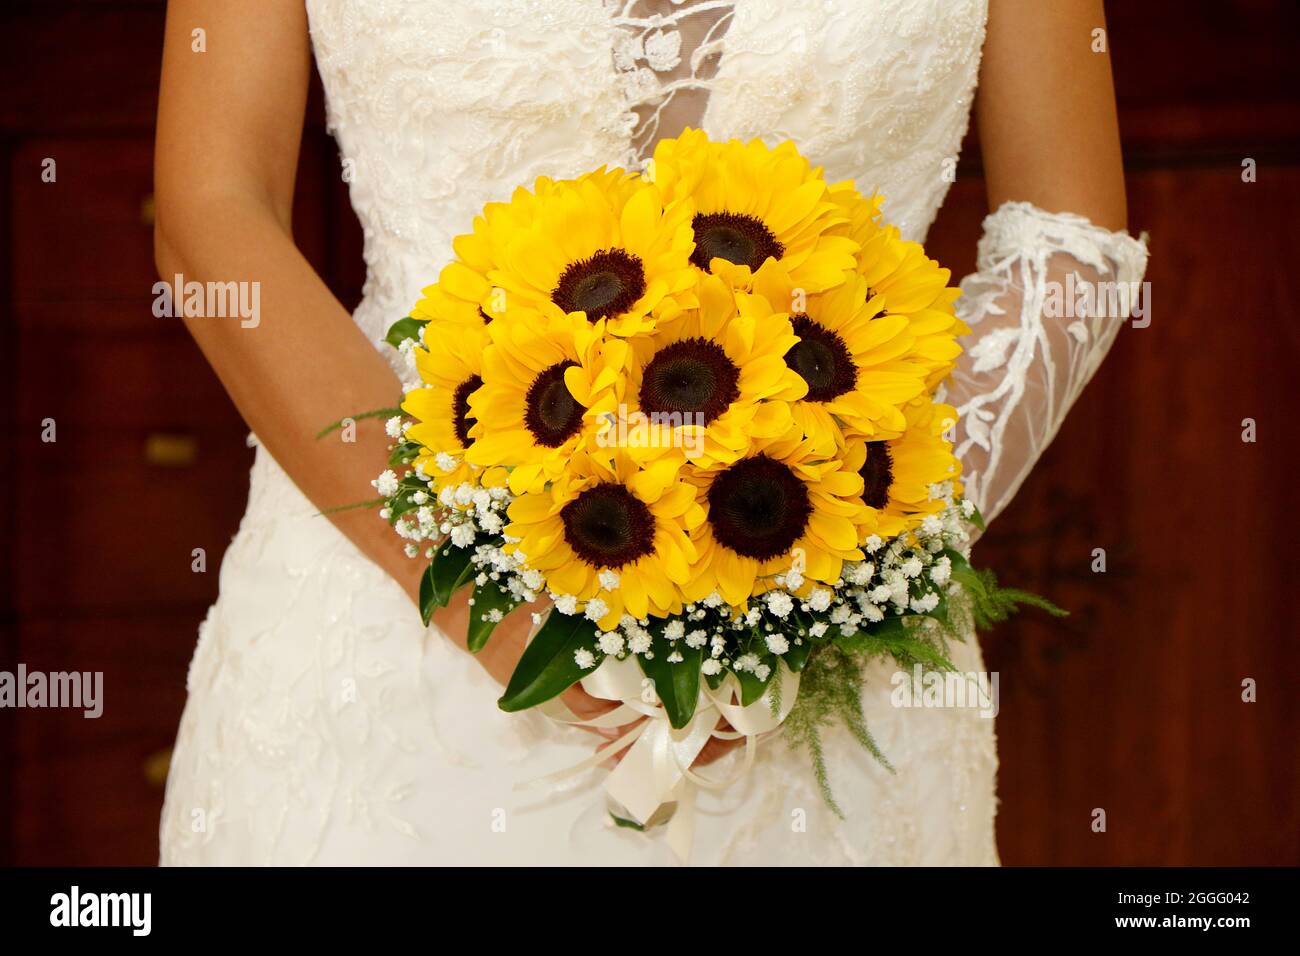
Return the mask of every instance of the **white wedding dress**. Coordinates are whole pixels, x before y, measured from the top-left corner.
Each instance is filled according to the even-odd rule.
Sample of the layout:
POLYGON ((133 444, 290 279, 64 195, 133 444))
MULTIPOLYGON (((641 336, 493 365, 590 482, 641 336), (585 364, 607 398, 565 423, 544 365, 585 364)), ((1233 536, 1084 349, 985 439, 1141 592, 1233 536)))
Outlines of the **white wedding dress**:
MULTIPOLYGON (((863 192, 882 191, 886 218, 922 241, 945 194, 968 119, 984 35, 986 0, 306 0, 314 49, 364 237, 368 279, 355 319, 375 341, 413 305, 481 206, 540 176, 570 176, 603 164, 639 164, 661 137, 698 125, 715 138, 793 139, 832 181, 853 178, 863 192)), ((531 713, 508 715, 495 707, 499 689, 470 657, 420 622, 404 593, 333 528, 262 448, 257 449, 246 515, 221 567, 220 596, 200 630, 161 823, 161 861, 168 864, 655 864, 675 862, 663 836, 611 826, 598 769, 549 790, 516 786, 587 758, 597 738, 531 713)), ((994 723, 974 709, 899 709, 890 705, 892 665, 873 666, 863 703, 869 726, 897 772, 891 774, 837 727, 824 735, 835 794, 847 816, 841 821, 821 802, 807 756, 765 740, 751 773, 726 791, 699 793, 693 864, 996 864, 994 723)), ((964 281, 963 316, 975 328, 948 394, 968 415, 959 443, 971 492, 990 518, 1006 503, 1109 347, 1120 322, 1087 317, 1055 320, 1043 316, 1045 282, 1068 271, 1131 282, 1142 278, 1146 250, 1134 239, 1023 205, 1007 205, 988 219, 978 273, 964 281)), ((961 670, 983 670, 974 635, 952 653, 961 670)))

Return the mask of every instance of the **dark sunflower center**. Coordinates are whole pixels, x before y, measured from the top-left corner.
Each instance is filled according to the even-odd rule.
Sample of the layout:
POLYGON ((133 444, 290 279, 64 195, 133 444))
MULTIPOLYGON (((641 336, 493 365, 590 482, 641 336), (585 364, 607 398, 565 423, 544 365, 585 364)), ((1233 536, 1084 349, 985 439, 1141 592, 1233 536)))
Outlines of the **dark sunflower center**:
POLYGON ((757 270, 769 257, 778 259, 783 255, 784 247, 760 219, 739 213, 720 212, 695 215, 692 224, 696 245, 690 261, 702 270, 708 271, 712 259, 719 258, 757 270))
POLYGON ((673 343, 658 351, 644 369, 639 399, 642 410, 648 413, 689 413, 701 415, 706 425, 723 413, 739 396, 739 371, 720 345, 699 337, 693 337, 673 343))
POLYGON ((887 505, 889 498, 889 490, 893 480, 892 471, 892 459, 886 443, 882 441, 866 442, 867 453, 866 459, 859 472, 864 482, 863 501, 870 507, 881 510, 887 505))
POLYGON ((470 441, 469 432, 476 420, 469 412, 469 396, 483 385, 482 377, 474 375, 458 386, 453 394, 453 425, 455 433, 462 447, 468 447, 470 441))
POLYGON ((530 386, 526 395, 525 424, 537 443, 545 447, 558 447, 580 430, 584 409, 570 393, 564 381, 564 371, 578 363, 572 361, 564 361, 551 366, 539 374, 530 386))
POLYGON ((478 313, 481 318, 484 325, 490 324, 493 319, 482 307, 479 306, 478 313))
POLYGON ((589 488, 562 508, 560 514, 564 527, 566 541, 578 557, 593 567, 617 569, 652 553, 654 549, 654 518, 648 507, 620 484, 602 483, 589 488))
POLYGON ((785 354, 786 364, 800 375, 808 385, 807 400, 825 402, 851 391, 856 386, 857 370, 848 347, 839 335, 814 321, 804 313, 791 316, 794 332, 802 339, 785 354))
POLYGON ((806 487, 787 465, 764 454, 735 463, 713 481, 708 493, 709 520, 714 536, 722 545, 743 556, 765 560, 786 554, 804 533, 812 507, 806 487))
POLYGON ((564 271, 551 295, 552 301, 566 312, 583 311, 592 322, 627 311, 644 295, 646 288, 644 266, 639 258, 621 249, 611 249, 596 253, 587 259, 570 264, 564 271))

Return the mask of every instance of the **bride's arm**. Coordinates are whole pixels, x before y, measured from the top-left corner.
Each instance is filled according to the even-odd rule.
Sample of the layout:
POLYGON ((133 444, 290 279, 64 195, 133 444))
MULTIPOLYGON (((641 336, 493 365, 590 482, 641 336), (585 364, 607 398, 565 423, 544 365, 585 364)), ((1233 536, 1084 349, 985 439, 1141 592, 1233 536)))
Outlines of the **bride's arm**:
POLYGON ((956 436, 968 492, 990 521, 1007 505, 1103 358, 1125 318, 1100 308, 1089 314, 1060 315, 1052 295, 1065 289, 1099 288, 1099 283, 1139 283, 1146 267, 1146 247, 1127 235, 1124 181, 1102 0, 992 0, 982 65, 977 110, 990 209, 979 254, 979 271, 963 280, 958 310, 972 329, 944 397, 962 413, 956 436))
MULTIPOLYGON (((259 283, 261 316, 256 325, 229 318, 186 317, 186 324, 251 429, 309 499, 322 509, 376 497, 369 483, 383 466, 388 442, 380 421, 358 421, 356 444, 314 438, 326 424, 363 410, 392 407, 401 396, 401 383, 298 250, 291 234, 292 199, 311 64, 304 5, 286 0, 227 0, 221 3, 173 0, 168 9, 156 144, 156 264, 162 277, 182 274, 186 280, 259 283), (205 53, 192 50, 194 29, 205 30, 205 53)), ((369 510, 335 513, 330 519, 369 557, 410 589, 419 569, 404 557, 395 535, 369 510)))
MULTIPOLYGON (((383 468, 389 442, 378 420, 358 420, 355 443, 315 439, 322 426, 359 411, 391 407, 401 398, 401 382, 296 247, 291 232, 292 199, 311 64, 306 14, 301 0, 172 0, 168 8, 158 122, 156 166, 156 265, 165 279, 181 273, 186 281, 255 282, 260 284, 260 322, 247 328, 233 318, 186 318, 186 324, 253 432, 311 502, 322 509, 375 498, 370 481, 383 468), (205 53, 192 49, 195 29, 204 30, 205 53)), ((416 597, 422 564, 405 557, 400 540, 370 508, 331 514, 329 518, 357 547, 416 597)), ((478 659, 504 685, 519 653, 530 618, 519 612, 478 659)), ((462 600, 437 618, 446 633, 464 646, 466 609, 462 600)))

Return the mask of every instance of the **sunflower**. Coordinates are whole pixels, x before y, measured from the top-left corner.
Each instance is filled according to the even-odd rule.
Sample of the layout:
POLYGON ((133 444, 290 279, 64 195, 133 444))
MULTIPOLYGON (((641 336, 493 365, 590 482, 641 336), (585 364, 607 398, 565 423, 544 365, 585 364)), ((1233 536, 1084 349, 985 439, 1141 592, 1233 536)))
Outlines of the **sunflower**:
POLYGON ((716 591, 729 604, 737 608, 766 587, 767 579, 799 565, 804 577, 829 584, 838 581, 844 561, 864 558, 858 544, 865 539, 868 510, 861 497, 863 479, 839 457, 826 458, 794 427, 780 438, 756 441, 746 458, 698 473, 693 477, 706 518, 693 535, 698 555, 685 596, 688 601, 701 600, 716 591))
POLYGON ((905 317, 914 342, 910 357, 926 369, 926 388, 933 390, 948 374, 962 350, 956 339, 971 330, 956 315, 954 304, 961 291, 949 285, 951 272, 929 257, 920 243, 903 240, 897 228, 879 223, 881 196, 863 199, 849 183, 832 187, 832 195, 848 222, 835 230, 853 240, 859 245, 855 269, 867 282, 870 298, 881 297, 881 313, 905 317))
POLYGON ((580 313, 565 313, 553 308, 540 313, 512 307, 486 328, 491 343, 482 355, 482 386, 468 396, 468 413, 475 421, 466 457, 472 465, 510 467, 509 486, 514 495, 537 489, 562 473, 570 456, 595 434, 597 420, 609 412, 615 399, 614 387, 626 362, 626 344, 605 334, 604 320, 590 325, 580 313))
POLYGON ((552 594, 576 597, 587 614, 606 630, 615 628, 625 612, 643 620, 649 614, 664 616, 682 611, 681 587, 688 581, 696 551, 689 534, 704 518, 693 487, 676 478, 685 458, 660 459, 644 470, 622 451, 605 455, 591 448, 574 454, 564 474, 548 488, 519 496, 509 505, 506 537, 518 540, 506 549, 522 554, 525 565, 542 573, 552 594))
POLYGON ((574 180, 539 180, 535 192, 517 191, 510 203, 489 205, 475 222, 474 232, 456 239, 457 260, 446 267, 429 296, 436 304, 448 298, 464 303, 486 323, 498 317, 509 304, 540 309, 545 304, 583 315, 592 322, 604 319, 611 334, 626 335, 652 328, 657 312, 684 296, 687 305, 695 277, 689 262, 692 246, 689 205, 678 203, 665 209, 653 187, 618 170, 601 170, 574 180))
POLYGON ((449 294, 442 283, 436 283, 422 290, 421 297, 410 313, 411 317, 418 320, 451 322, 463 325, 482 326, 488 324, 504 307, 504 292, 488 290, 481 301, 472 301, 449 294))
POLYGON ((747 288, 753 274, 769 259, 779 260, 800 287, 818 293, 842 281, 844 271, 852 268, 857 245, 849 235, 833 235, 833 227, 846 223, 842 209, 834 200, 819 168, 814 169, 789 140, 772 149, 761 141, 712 143, 701 130, 688 130, 676 139, 662 140, 656 148, 651 169, 654 182, 667 203, 689 200, 695 212, 691 223, 696 244, 690 259, 699 270, 723 275, 734 288, 747 288))
POLYGON ((867 435, 898 435, 905 426, 901 406, 923 393, 925 369, 913 359, 914 338, 904 317, 880 315, 881 298, 869 298, 866 281, 854 273, 847 273, 844 282, 821 295, 804 295, 780 263, 769 262, 755 275, 753 295, 739 294, 740 311, 770 320, 791 311, 790 322, 800 341, 785 354, 786 364, 803 378, 809 388, 803 398, 792 406, 792 413, 806 436, 817 441, 825 454, 842 442, 841 422, 867 435))
POLYGON ((932 486, 952 481, 954 494, 960 494, 960 464, 944 434, 958 418, 954 407, 922 399, 905 406, 906 427, 901 435, 893 439, 875 440, 859 435, 849 436, 845 458, 847 468, 857 471, 863 481, 862 499, 871 511, 871 532, 886 539, 916 528, 927 515, 942 511, 945 501, 931 496, 932 486))
POLYGON ((683 448, 695 466, 735 460, 744 455, 754 438, 772 438, 787 432, 792 422, 789 403, 803 397, 808 387, 784 359, 798 341, 786 316, 766 316, 761 319, 737 313, 734 294, 718 276, 703 276, 699 288, 700 306, 661 320, 653 333, 628 340, 630 359, 623 407, 636 431, 630 431, 629 452, 643 461, 668 449, 683 448))
MULTIPOLYGON (((430 478, 435 493, 447 486, 483 482, 482 469, 465 462, 465 452, 480 429, 469 410, 469 396, 482 386, 482 354, 489 340, 481 326, 467 328, 452 320, 431 320, 423 335, 424 346, 415 351, 416 367, 425 386, 407 392, 401 408, 416 421, 406 430, 406 439, 421 446, 414 465, 430 478)), ((485 485, 500 484, 504 476, 496 473, 485 485)))
MULTIPOLYGON (((442 269, 438 282, 424 290, 418 317, 448 317, 461 319, 475 317, 485 325, 505 310, 505 291, 488 277, 506 257, 506 248, 513 237, 534 224, 539 203, 552 194, 562 182, 539 176, 531 191, 524 187, 517 188, 509 201, 488 203, 473 223, 472 232, 458 236, 452 241, 456 258, 442 269)), ((637 187, 636 181, 622 170, 601 168, 568 182, 580 184, 591 183, 600 193, 623 198, 637 187)))

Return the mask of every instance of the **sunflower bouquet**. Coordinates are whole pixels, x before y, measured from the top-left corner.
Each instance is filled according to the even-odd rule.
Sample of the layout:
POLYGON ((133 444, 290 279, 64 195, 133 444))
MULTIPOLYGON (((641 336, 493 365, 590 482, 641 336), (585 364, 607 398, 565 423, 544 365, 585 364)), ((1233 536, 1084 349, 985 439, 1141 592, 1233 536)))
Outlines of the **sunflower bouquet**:
POLYGON ((647 717, 598 756, 629 749, 607 783, 631 824, 645 826, 701 779, 690 765, 710 736, 744 737, 747 763, 759 738, 783 725, 812 751, 816 775, 831 800, 817 735, 827 708, 801 708, 803 698, 834 699, 844 721, 878 758, 857 702, 865 663, 883 655, 906 667, 949 668, 945 642, 1011 611, 1023 593, 1003 590, 966 558, 978 511, 961 497, 960 467, 946 436, 957 414, 933 396, 961 350, 950 273, 881 219, 879 196, 863 197, 850 183, 828 184, 791 143, 714 142, 696 130, 658 145, 644 175, 603 168, 571 180, 540 179, 505 202, 491 203, 454 244, 455 258, 387 337, 419 375, 387 429, 395 441, 388 469, 376 480, 386 518, 426 567, 419 600, 425 623, 461 589, 470 589, 469 648, 482 649, 499 622, 517 606, 549 601, 499 703, 508 712, 539 706, 558 719, 573 719, 557 698, 574 683, 619 705, 602 726, 647 717))

